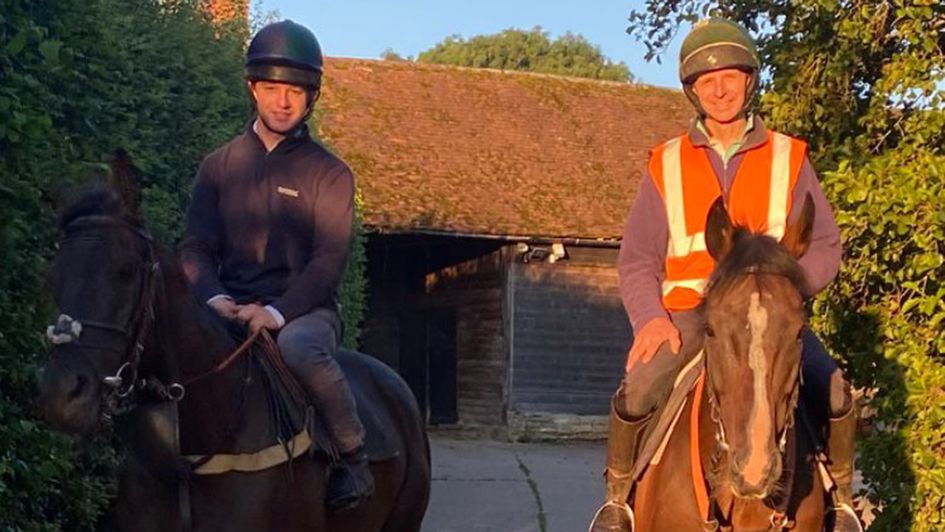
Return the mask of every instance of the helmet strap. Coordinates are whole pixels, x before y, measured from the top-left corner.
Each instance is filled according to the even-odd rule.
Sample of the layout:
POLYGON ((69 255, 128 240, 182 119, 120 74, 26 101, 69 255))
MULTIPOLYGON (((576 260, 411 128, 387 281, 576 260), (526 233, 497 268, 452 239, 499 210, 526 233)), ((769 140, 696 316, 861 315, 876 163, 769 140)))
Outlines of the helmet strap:
POLYGON ((303 122, 307 121, 313 111, 315 103, 317 102, 320 97, 321 93, 320 87, 315 89, 309 89, 307 98, 308 102, 307 107, 303 116, 303 122))

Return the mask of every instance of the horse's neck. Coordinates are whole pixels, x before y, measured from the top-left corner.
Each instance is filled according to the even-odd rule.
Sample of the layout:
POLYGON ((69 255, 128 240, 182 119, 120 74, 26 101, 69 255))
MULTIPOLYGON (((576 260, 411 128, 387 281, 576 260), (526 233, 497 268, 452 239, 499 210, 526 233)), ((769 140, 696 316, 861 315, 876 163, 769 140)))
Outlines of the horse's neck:
POLYGON ((199 446, 203 437, 212 442, 218 442, 225 431, 235 423, 234 417, 240 414, 233 406, 239 400, 238 393, 242 386, 241 371, 245 366, 241 360, 219 373, 207 374, 238 347, 237 342, 231 338, 222 325, 191 295, 189 288, 178 268, 167 267, 163 292, 155 328, 151 342, 163 361, 174 382, 186 383, 200 376, 207 375, 186 386, 184 400, 179 403, 182 440, 194 442, 199 446))
POLYGON ((157 343, 165 345, 158 348, 166 351, 163 356, 171 369, 175 371, 177 378, 186 380, 209 370, 237 347, 236 342, 229 336, 221 325, 208 315, 207 309, 194 298, 185 282, 179 277, 180 273, 173 268, 168 268, 162 303, 158 318, 157 343))

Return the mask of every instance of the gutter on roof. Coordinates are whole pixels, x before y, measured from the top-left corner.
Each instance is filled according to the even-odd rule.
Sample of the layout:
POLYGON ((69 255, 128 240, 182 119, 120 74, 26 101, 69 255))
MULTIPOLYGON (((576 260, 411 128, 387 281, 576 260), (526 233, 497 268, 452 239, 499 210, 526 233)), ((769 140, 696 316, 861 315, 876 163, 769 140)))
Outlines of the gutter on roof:
POLYGON ((555 237, 512 235, 500 235, 481 233, 473 233, 425 229, 386 229, 374 226, 366 227, 368 233, 384 235, 413 235, 436 236, 460 238, 471 238, 502 241, 513 243, 520 242, 530 244, 546 244, 561 243, 567 245, 606 248, 618 248, 620 244, 620 239, 600 239, 573 237, 555 237))

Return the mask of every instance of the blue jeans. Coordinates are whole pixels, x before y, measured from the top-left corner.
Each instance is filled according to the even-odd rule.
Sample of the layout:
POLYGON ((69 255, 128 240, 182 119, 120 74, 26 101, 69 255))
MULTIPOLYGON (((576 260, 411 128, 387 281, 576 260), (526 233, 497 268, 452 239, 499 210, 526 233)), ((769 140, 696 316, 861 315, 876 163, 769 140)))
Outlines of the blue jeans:
POLYGON ((324 417, 334 444, 342 454, 348 454, 362 446, 364 435, 364 428, 358 416, 355 401, 344 374, 333 356, 340 344, 341 320, 333 309, 318 308, 287 323, 279 332, 277 343, 289 368, 307 391, 312 402, 324 417))

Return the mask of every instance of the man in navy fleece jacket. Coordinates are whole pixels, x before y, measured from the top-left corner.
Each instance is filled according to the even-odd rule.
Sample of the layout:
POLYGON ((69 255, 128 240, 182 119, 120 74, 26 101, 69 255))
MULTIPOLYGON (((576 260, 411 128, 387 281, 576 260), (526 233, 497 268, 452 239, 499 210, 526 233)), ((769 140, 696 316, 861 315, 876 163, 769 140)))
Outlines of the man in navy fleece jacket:
POLYGON ((198 297, 223 316, 242 321, 254 332, 262 328, 278 332, 278 344, 288 365, 326 418, 330 434, 343 459, 329 479, 327 502, 336 509, 354 508, 373 493, 373 481, 363 449, 364 432, 349 385, 333 356, 340 341, 341 325, 335 293, 343 275, 351 236, 354 186, 352 173, 345 163, 311 138, 305 122, 320 92, 323 59, 320 46, 309 29, 288 20, 261 28, 249 46, 246 63, 247 86, 258 115, 241 134, 206 157, 196 176, 181 253, 182 266, 198 297))

